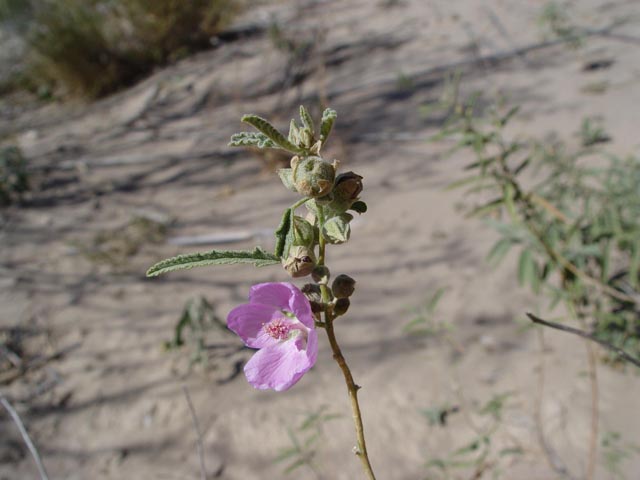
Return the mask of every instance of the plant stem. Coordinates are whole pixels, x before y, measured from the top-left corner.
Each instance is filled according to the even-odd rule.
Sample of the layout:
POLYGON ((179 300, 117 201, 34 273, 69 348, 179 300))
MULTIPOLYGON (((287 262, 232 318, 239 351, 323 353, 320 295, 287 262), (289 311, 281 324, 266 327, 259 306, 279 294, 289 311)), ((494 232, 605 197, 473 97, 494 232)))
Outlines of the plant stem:
POLYGON ((325 313, 327 335, 333 352, 333 356, 342 371, 347 387, 349 397, 351 402, 352 414, 356 431, 357 439, 357 449, 356 454, 360 459, 369 480, 375 480, 375 475, 370 463, 366 447, 362 418, 358 400, 357 393, 360 388, 354 381, 353 377, 339 346, 336 339, 333 327, 333 319, 331 314, 325 313))
MULTIPOLYGON (((369 480, 375 480, 375 475, 370 463, 366 447, 362 417, 357 396, 357 393, 360 388, 355 382, 349 367, 342 353, 336 338, 333 325, 334 317, 330 309, 326 309, 324 313, 325 320, 324 325, 331 348, 333 353, 333 357, 338 364, 343 374, 351 403, 352 415, 355 427, 357 439, 357 449, 356 454, 360 459, 364 470, 369 480)), ((319 245, 318 266, 324 266, 325 262, 325 254, 326 242, 320 234, 319 245)), ((323 303, 328 304, 331 300, 328 286, 325 283, 320 285, 323 303)), ((324 221, 323 208, 319 205, 318 212, 318 222, 321 230, 324 221)))

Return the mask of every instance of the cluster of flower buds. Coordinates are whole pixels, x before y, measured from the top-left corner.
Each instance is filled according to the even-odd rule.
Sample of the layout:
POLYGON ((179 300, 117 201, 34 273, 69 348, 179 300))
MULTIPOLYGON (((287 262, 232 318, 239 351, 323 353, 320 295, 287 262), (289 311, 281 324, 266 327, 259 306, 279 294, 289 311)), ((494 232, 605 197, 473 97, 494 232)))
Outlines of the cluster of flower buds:
POLYGON ((354 172, 348 172, 336 176, 337 162, 329 163, 318 156, 304 157, 294 156, 291 163, 291 168, 279 170, 279 175, 285 185, 290 189, 309 199, 306 204, 309 211, 308 217, 293 216, 291 227, 291 243, 286 255, 283 259, 283 266, 292 277, 299 277, 309 275, 315 266, 315 258, 313 251, 321 235, 327 244, 341 244, 349 241, 351 230, 350 223, 354 217, 348 210, 364 213, 366 205, 358 199, 362 189, 362 177, 354 172), (317 221, 319 206, 323 209, 324 222, 320 226, 317 221))
POLYGON ((302 291, 309 301, 313 312, 319 318, 321 312, 331 309, 335 317, 343 315, 348 311, 350 305, 350 301, 349 297, 354 293, 356 283, 354 279, 345 274, 338 275, 333 281, 331 285, 329 302, 324 302, 321 293, 321 284, 328 284, 329 276, 329 272, 327 268, 323 266, 315 268, 312 274, 313 278, 317 283, 313 284, 306 284, 302 289, 302 291))
POLYGON ((266 120, 255 115, 244 115, 242 121, 256 128, 259 132, 243 132, 233 135, 230 146, 250 146, 260 148, 277 148, 292 152, 290 168, 279 169, 278 173, 284 185, 290 190, 302 196, 302 200, 287 210, 277 231, 276 254, 281 260, 284 268, 293 277, 303 277, 311 274, 316 265, 316 249, 320 242, 327 244, 342 244, 349 240, 351 232, 350 224, 354 217, 349 211, 361 214, 366 212, 367 205, 358 199, 363 189, 362 176, 353 172, 337 173, 338 161, 329 162, 323 159, 320 152, 330 133, 337 114, 332 108, 323 111, 321 123, 318 130, 306 107, 300 106, 300 124, 295 119, 291 121, 287 138, 266 120), (304 203, 309 213, 305 218, 295 215, 295 209, 304 203))

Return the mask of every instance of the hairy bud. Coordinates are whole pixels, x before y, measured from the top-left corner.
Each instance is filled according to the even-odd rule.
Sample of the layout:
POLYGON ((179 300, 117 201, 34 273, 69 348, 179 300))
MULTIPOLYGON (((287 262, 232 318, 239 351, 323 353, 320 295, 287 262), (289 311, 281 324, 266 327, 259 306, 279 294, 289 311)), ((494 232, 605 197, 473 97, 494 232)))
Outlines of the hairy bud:
POLYGON ((291 276, 295 278, 309 275, 315 266, 315 257, 312 249, 304 246, 294 246, 289 250, 289 254, 287 258, 283 260, 283 267, 291 276))
POLYGON ((292 179, 296 189, 301 195, 314 198, 321 197, 328 195, 332 190, 335 178, 335 170, 334 166, 324 161, 321 157, 314 156, 304 157, 305 158, 294 157, 291 162, 292 172, 292 179))

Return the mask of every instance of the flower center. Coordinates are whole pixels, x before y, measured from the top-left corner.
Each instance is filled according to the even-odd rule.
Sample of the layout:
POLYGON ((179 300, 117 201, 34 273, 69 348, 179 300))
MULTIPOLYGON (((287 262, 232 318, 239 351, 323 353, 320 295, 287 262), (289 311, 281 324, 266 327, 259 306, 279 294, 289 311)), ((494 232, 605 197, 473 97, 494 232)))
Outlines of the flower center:
POLYGON ((283 340, 287 338, 289 334, 292 326, 281 319, 276 319, 263 326, 264 331, 273 338, 277 340, 283 340))

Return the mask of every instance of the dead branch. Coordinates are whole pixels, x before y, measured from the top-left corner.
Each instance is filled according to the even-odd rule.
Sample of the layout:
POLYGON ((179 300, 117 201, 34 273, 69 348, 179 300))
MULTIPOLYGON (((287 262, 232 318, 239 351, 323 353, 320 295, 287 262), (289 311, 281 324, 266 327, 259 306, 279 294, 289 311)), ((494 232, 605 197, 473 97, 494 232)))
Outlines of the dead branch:
POLYGON ((594 342, 613 352, 626 361, 631 363, 640 369, 640 361, 623 350, 584 331, 553 322, 541 319, 530 313, 526 313, 530 320, 537 324, 543 325, 552 328, 569 333, 571 333, 594 342))

